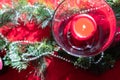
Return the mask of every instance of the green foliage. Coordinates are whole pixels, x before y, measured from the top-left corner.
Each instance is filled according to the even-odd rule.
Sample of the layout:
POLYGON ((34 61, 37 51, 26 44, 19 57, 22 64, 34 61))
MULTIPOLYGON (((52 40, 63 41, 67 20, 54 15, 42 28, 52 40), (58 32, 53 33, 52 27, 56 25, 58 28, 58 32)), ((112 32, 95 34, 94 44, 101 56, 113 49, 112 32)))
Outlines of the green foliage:
POLYGON ((3 49, 6 44, 6 42, 4 40, 0 39, 0 50, 3 49))
POLYGON ((120 19, 120 0, 107 0, 107 1, 111 6, 114 12, 115 12, 116 18, 116 19, 120 19))
MULTIPOLYGON (((20 6, 24 6, 28 4, 28 1, 26 0, 18 0, 18 2, 20 6)), ((14 4, 15 4, 15 3, 14 2, 14 4)))
POLYGON ((91 62, 89 57, 86 58, 80 57, 74 62, 74 65, 82 68, 87 69, 90 67, 91 67, 91 62))
MULTIPOLYGON (((12 7, 7 6, 9 5, 4 5, 3 3, 2 8, 1 10, 0 8, 0 27, 4 26, 2 25, 7 25, 9 27, 14 27, 21 24, 21 22, 24 23, 25 26, 27 22, 34 22, 34 24, 38 25, 43 28, 44 28, 48 25, 52 18, 53 14, 53 10, 50 9, 46 6, 42 4, 40 4, 37 2, 34 4, 33 5, 29 4, 27 0, 18 0, 17 2, 14 0, 13 0, 12 5, 12 7)), ((54 47, 53 47, 54 45, 49 41, 44 40, 44 41, 32 44, 26 44, 10 42, 9 44, 6 45, 5 43, 6 43, 5 40, 4 41, 1 37, 0 42, 0 49, 2 49, 5 44, 6 46, 5 46, 7 51, 5 57, 3 59, 6 66, 8 66, 8 65, 14 68, 17 68, 20 72, 22 69, 26 69, 29 63, 29 61, 25 61, 22 56, 23 55, 25 54, 36 57, 41 55, 47 52, 52 52, 54 47)), ((28 56, 27 59, 32 58, 28 56)), ((43 64, 42 62, 41 64, 43 64)))
POLYGON ((24 22, 24 24, 27 22, 31 21, 35 21, 36 23, 34 24, 37 24, 41 26, 43 28, 45 28, 48 24, 52 18, 53 12, 54 11, 48 8, 44 5, 42 4, 36 3, 33 5, 27 4, 29 3, 25 0, 18 0, 18 2, 13 2, 13 6, 12 4, 13 7, 9 7, 5 5, 4 5, 2 9, 0 9, 0 26, 7 25, 5 24, 12 23, 16 25, 20 25, 19 24, 20 21, 24 22))
MULTIPOLYGON (((8 66, 8 65, 19 70, 20 72, 22 69, 26 69, 28 65, 29 61, 25 61, 22 56, 22 55, 26 54, 30 55, 29 54, 32 56, 36 56, 35 57, 42 55, 47 52, 48 52, 48 54, 52 52, 54 49, 53 44, 52 46, 51 42, 47 42, 46 40, 43 41, 38 43, 30 44, 26 43, 28 44, 16 43, 12 42, 14 43, 9 43, 8 47, 7 45, 8 49, 7 47, 7 52, 4 58, 3 59, 6 66, 8 66)), ((27 58, 29 59, 32 57, 27 58)))
POLYGON ((27 53, 31 53, 30 54, 32 53, 33 56, 38 56, 44 53, 49 52, 49 53, 53 51, 53 47, 54 48, 52 44, 46 41, 44 41, 40 43, 34 43, 36 44, 27 46, 27 53))
POLYGON ((14 68, 17 68, 20 72, 20 70, 25 69, 27 68, 27 64, 29 63, 22 61, 22 58, 20 56, 21 54, 19 52, 18 44, 12 44, 12 43, 8 45, 8 48, 7 53, 3 59, 4 60, 4 64, 7 66, 9 65, 14 68))

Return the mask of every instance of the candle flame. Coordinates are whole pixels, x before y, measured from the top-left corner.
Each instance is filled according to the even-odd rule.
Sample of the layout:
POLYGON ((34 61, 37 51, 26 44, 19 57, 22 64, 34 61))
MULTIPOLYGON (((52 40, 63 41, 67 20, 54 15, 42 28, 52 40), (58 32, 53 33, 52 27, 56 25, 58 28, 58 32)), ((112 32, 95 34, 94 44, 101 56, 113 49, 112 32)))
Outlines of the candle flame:
POLYGON ((85 31, 86 27, 85 23, 82 27, 82 31, 85 31))

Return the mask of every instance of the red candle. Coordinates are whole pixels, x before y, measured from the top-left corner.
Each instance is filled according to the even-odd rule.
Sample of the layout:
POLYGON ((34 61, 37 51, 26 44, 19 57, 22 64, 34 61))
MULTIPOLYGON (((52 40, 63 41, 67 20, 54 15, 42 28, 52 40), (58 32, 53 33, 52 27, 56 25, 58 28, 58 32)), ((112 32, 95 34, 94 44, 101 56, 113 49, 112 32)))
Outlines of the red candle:
POLYGON ((81 14, 74 16, 74 17, 71 23, 71 32, 74 38, 76 38, 78 40, 86 40, 90 38, 92 36, 93 36, 97 28, 96 22, 95 21, 90 15, 86 14, 81 14))

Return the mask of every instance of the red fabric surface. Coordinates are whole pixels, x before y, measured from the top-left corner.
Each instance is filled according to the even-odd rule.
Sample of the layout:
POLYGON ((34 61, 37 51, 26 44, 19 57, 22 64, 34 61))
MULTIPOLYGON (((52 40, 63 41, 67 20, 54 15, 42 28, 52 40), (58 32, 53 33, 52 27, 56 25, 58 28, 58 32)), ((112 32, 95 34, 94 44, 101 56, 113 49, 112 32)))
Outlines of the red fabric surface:
MULTIPOLYGON (((114 68, 100 75, 98 75, 88 72, 84 70, 75 68, 72 64, 68 63, 56 58, 53 58, 50 63, 47 69, 46 80, 120 80, 120 61, 117 62, 114 68)), ((32 75, 31 77, 28 73, 32 70, 32 68, 28 68, 28 69, 23 71, 19 73, 17 72, 18 71, 10 68, 8 68, 4 71, 6 72, 1 72, 0 70, 0 80, 28 80, 28 76, 29 78, 29 80, 37 80, 35 76, 34 79, 32 75)))

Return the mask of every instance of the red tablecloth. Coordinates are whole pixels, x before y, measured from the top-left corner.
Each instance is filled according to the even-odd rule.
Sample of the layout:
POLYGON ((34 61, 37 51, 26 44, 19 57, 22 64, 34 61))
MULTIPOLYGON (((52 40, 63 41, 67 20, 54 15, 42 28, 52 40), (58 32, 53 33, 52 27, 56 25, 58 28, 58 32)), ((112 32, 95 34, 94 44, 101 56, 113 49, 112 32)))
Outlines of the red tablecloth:
MULTIPOLYGON (((47 69, 46 80, 120 80, 120 61, 118 61, 113 69, 109 70, 102 74, 98 75, 88 72, 84 70, 75 68, 72 64, 69 63, 56 58, 54 58, 49 61, 51 61, 47 69)), ((0 71, 0 80, 28 80, 28 78, 29 74, 28 73, 33 69, 29 68, 19 73, 17 72, 18 71, 10 68, 8 68, 3 72, 0 71)), ((34 80, 36 79, 33 79, 31 76, 31 80, 34 80)))

